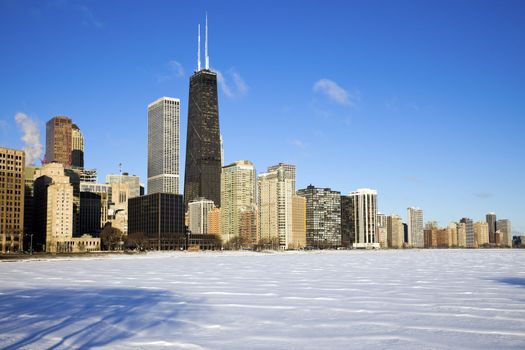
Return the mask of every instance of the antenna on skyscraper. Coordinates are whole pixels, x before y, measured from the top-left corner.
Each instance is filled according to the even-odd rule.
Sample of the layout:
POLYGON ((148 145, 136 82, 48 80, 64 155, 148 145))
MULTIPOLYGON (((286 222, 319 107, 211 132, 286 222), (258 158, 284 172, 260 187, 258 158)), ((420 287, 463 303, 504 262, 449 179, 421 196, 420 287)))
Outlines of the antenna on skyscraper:
POLYGON ((206 18, 205 37, 205 69, 208 70, 209 68, 209 64, 208 45, 208 28, 207 11, 206 13, 206 18))
POLYGON ((201 63, 200 50, 201 46, 200 39, 200 24, 198 24, 198 67, 197 71, 200 71, 201 69, 201 63))

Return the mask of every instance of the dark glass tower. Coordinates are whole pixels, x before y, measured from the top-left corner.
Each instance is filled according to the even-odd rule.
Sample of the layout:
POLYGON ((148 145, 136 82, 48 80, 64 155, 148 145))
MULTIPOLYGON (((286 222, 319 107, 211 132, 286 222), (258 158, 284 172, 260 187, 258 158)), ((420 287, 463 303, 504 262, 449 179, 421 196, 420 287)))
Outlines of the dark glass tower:
POLYGON ((186 210, 191 200, 201 197, 212 200, 220 208, 221 153, 217 88, 217 74, 207 69, 203 69, 194 73, 190 80, 187 135, 184 192, 184 202, 186 210))
POLYGON ((208 25, 206 16, 205 59, 205 68, 201 70, 200 53, 200 24, 198 28, 198 64, 197 69, 190 79, 186 154, 184 191, 184 209, 188 210, 188 203, 193 200, 202 197, 213 201, 216 207, 220 207, 220 194, 221 172, 222 167, 217 88, 217 74, 209 69, 208 42, 208 25))

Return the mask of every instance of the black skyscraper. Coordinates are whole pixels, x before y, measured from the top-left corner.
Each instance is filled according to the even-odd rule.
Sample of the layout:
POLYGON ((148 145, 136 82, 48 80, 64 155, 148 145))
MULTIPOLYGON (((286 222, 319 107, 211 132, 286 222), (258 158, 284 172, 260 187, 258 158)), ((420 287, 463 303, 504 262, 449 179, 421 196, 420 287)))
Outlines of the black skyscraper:
POLYGON ((214 201, 216 206, 220 207, 221 153, 217 85, 217 74, 209 69, 209 61, 207 51, 207 25, 206 28, 206 64, 205 69, 200 69, 200 47, 199 51, 199 62, 197 70, 190 79, 187 135, 184 192, 184 203, 186 211, 191 200, 201 197, 214 201))

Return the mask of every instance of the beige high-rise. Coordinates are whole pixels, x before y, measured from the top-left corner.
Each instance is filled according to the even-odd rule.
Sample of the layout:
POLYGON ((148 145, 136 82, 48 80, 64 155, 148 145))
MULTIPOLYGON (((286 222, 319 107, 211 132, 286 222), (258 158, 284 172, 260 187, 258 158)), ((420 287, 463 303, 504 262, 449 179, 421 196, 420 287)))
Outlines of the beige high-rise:
POLYGON ((214 208, 208 212, 207 217, 208 230, 208 234, 220 235, 220 208, 214 208))
POLYGON ((402 220, 400 216, 396 215, 392 215, 387 217, 387 236, 388 246, 391 248, 402 248, 404 241, 404 228, 402 220))
POLYGON ((11 149, 0 147, 0 236, 1 254, 8 253, 18 252, 23 250, 24 219, 24 191, 25 157, 24 151, 11 149))
POLYGON ((292 235, 290 245, 290 249, 300 249, 306 247, 306 198, 301 196, 293 195, 292 198, 292 235))
POLYGON ((447 227, 449 239, 449 246, 452 247, 457 247, 458 245, 458 230, 457 223, 449 223, 448 227, 447 227))
POLYGON ((221 197, 220 201, 221 205, 221 215, 220 222, 221 226, 220 230, 223 243, 226 243, 232 239, 240 235, 241 221, 242 213, 252 211, 256 204, 256 171, 254 165, 250 161, 244 160, 239 160, 222 168, 221 179, 221 197))
POLYGON ((474 233, 475 247, 481 247, 489 244, 489 228, 488 223, 484 222, 477 222, 473 225, 474 229, 474 233))
POLYGON ((295 184, 295 167, 286 164, 279 164, 281 165, 269 167, 267 173, 260 174, 258 178, 259 225, 260 239, 264 242, 272 243, 277 240, 281 249, 288 249, 292 239, 292 198, 295 194, 294 190, 295 184), (293 171, 289 168, 293 167, 293 171))
POLYGON ((457 237, 458 247, 464 248, 465 246, 466 248, 466 224, 464 223, 458 223, 457 226, 457 237))
POLYGON ((44 176, 50 179, 51 183, 47 186, 46 221, 46 241, 45 239, 46 252, 54 253, 61 252, 71 252, 73 249, 72 245, 73 223, 73 186, 70 184, 69 177, 64 175, 64 168, 62 164, 58 163, 50 163, 41 168, 38 175, 40 177, 44 176))

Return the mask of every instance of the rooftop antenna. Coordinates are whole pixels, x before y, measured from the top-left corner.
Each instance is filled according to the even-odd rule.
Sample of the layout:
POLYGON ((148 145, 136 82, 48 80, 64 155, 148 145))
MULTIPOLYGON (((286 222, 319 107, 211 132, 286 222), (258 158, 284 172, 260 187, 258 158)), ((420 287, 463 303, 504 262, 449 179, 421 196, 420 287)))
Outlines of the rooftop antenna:
POLYGON ((209 70, 209 64, 208 45, 208 28, 207 11, 206 13, 206 18, 205 37, 205 69, 208 70, 209 70))
POLYGON ((197 71, 200 71, 201 69, 201 63, 200 50, 201 46, 200 35, 200 24, 198 24, 198 63, 198 67, 197 71))

